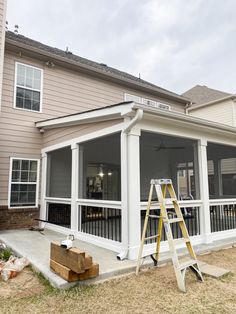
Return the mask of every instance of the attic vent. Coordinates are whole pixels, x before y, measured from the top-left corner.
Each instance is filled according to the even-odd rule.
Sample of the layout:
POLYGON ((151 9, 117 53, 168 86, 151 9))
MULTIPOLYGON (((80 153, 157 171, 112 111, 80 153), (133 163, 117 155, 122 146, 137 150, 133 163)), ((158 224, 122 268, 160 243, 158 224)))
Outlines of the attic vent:
POLYGON ((124 100, 127 101, 132 101, 138 103, 142 103, 142 101, 141 97, 140 97, 133 95, 125 93, 124 96, 124 100))
POLYGON ((13 27, 16 27, 14 28, 14 32, 17 36, 18 35, 19 27, 17 24, 13 27))
POLYGON ((140 103, 146 106, 155 108, 163 110, 167 110, 169 111, 171 110, 171 106, 166 104, 160 103, 153 100, 148 99, 139 97, 139 96, 134 95, 125 93, 124 96, 124 100, 127 101, 132 101, 138 103, 140 103))
POLYGON ((167 110, 171 110, 171 109, 170 105, 165 104, 161 103, 157 103, 157 107, 160 109, 167 110))
POLYGON ((152 107, 156 107, 156 101, 151 100, 143 98, 142 101, 142 103, 148 106, 152 107))
POLYGON ((147 106, 152 107, 163 110, 171 110, 171 107, 169 105, 161 103, 148 99, 143 98, 142 101, 143 104, 147 106))
POLYGON ((68 47, 67 45, 66 49, 65 53, 66 51, 66 54, 72 54, 71 50, 70 52, 68 47))

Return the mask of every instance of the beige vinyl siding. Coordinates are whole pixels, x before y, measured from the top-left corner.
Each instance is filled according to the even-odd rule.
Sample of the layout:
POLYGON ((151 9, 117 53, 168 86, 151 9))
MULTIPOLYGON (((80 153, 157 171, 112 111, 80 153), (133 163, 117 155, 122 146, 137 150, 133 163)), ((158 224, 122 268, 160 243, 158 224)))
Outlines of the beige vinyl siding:
POLYGON ((234 101, 233 104, 233 126, 236 127, 236 101, 234 101))
POLYGON ((59 128, 54 129, 50 130, 50 129, 45 130, 45 132, 43 136, 43 147, 45 147, 53 145, 82 136, 111 126, 121 123, 124 120, 118 119, 117 120, 113 120, 96 123, 87 124, 78 126, 74 126, 59 128))
POLYGON ((48 68, 43 61, 34 60, 24 55, 20 58, 20 54, 7 50, 5 53, 3 76, 2 109, 0 119, 0 204, 7 204, 10 156, 40 159, 42 147, 49 146, 62 141, 80 136, 117 123, 119 121, 113 121, 92 125, 63 128, 47 131, 43 136, 35 126, 35 122, 47 119, 71 114, 92 109, 106 106, 124 101, 124 93, 138 94, 139 96, 170 104, 173 110, 184 111, 183 104, 162 99, 137 90, 128 88, 124 85, 97 78, 75 71, 69 70, 55 64, 55 68, 48 68), (29 111, 13 108, 14 98, 15 62, 32 65, 43 70, 43 92, 42 113, 29 111))
POLYGON ((233 106, 234 102, 231 100, 226 100, 228 101, 223 101, 220 103, 214 104, 207 106, 202 107, 198 109, 189 111, 189 115, 204 119, 209 120, 216 122, 233 126, 233 106))

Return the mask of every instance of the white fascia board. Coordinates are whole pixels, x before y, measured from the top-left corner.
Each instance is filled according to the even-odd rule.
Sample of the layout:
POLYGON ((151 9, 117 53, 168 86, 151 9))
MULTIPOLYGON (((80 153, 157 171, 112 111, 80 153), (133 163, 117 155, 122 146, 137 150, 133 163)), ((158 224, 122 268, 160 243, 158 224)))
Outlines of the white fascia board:
POLYGON ((236 127, 233 127, 222 124, 207 120, 184 114, 171 111, 167 111, 159 109, 148 107, 143 106, 138 104, 134 104, 133 109, 137 109, 140 108, 144 110, 144 114, 147 114, 164 118, 175 121, 176 122, 178 121, 183 122, 194 125, 199 127, 203 127, 214 130, 217 132, 228 133, 236 135, 236 127))
POLYGON ((236 99, 236 95, 232 94, 232 95, 227 96, 216 100, 205 103, 199 105, 193 106, 189 106, 187 109, 188 111, 192 111, 197 110, 203 107, 212 105, 228 100, 233 99, 231 100, 235 100, 236 99))
POLYGON ((133 103, 128 104, 118 105, 117 106, 98 109, 96 109, 92 111, 66 116, 48 120, 36 122, 35 124, 37 128, 49 129, 68 126, 85 124, 107 120, 112 120, 121 118, 132 113, 133 103))

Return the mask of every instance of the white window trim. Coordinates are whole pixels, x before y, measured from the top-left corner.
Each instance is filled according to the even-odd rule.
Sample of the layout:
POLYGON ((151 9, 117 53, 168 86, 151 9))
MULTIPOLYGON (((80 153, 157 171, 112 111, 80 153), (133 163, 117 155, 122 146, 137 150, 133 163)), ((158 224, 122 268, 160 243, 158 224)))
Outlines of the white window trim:
POLYGON ((43 91, 43 69, 27 64, 18 62, 15 62, 15 71, 14 88, 14 98, 13 107, 14 109, 26 111, 36 113, 42 113, 42 109, 43 91), (22 65, 28 67, 39 70, 41 73, 40 90, 36 89, 34 89, 22 86, 17 86, 22 88, 27 89, 31 91, 36 91, 40 92, 40 109, 39 111, 22 108, 16 107, 16 99, 17 81, 17 69, 18 65, 22 65))
POLYGON ((9 176, 8 189, 8 208, 10 209, 29 208, 38 208, 39 198, 39 184, 40 166, 40 159, 29 158, 11 157, 10 158, 9 176), (36 186, 36 201, 35 206, 11 206, 11 185, 15 183, 17 184, 17 182, 12 182, 11 178, 12 176, 12 170, 13 160, 24 160, 37 161, 37 178, 36 183, 34 183, 36 186))

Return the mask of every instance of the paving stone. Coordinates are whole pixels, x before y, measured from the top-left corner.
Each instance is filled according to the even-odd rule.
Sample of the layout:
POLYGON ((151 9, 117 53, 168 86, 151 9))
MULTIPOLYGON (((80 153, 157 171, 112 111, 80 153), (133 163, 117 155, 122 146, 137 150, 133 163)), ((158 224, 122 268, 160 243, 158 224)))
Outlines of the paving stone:
POLYGON ((230 270, 229 270, 215 266, 211 265, 208 264, 203 262, 199 262, 200 271, 204 274, 215 278, 219 278, 225 275, 230 273, 230 270))
POLYGON ((228 246, 223 246, 222 248, 223 250, 232 249, 232 245, 228 246))
POLYGON ((210 251, 202 251, 204 252, 199 252, 198 255, 201 256, 208 255, 212 252, 210 251))

